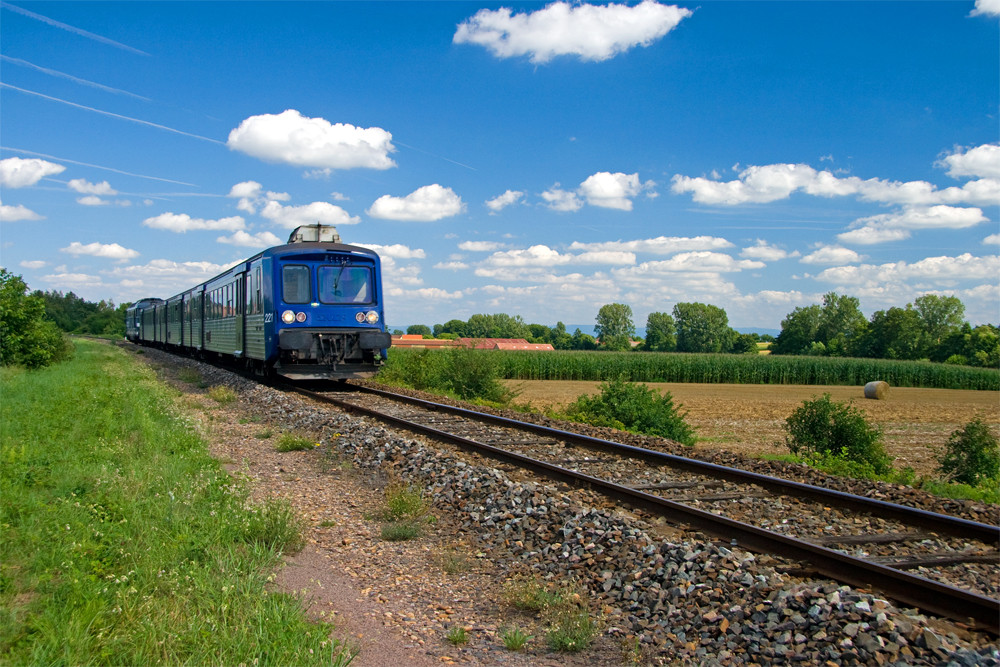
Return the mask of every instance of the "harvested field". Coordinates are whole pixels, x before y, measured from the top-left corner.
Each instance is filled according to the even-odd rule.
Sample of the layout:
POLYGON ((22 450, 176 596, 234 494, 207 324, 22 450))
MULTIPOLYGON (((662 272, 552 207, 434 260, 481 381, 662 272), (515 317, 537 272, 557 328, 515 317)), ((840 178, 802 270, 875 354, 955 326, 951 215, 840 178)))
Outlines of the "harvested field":
MULTIPOLYGON (((884 430, 886 447, 898 467, 910 466, 920 475, 931 475, 936 465, 935 450, 943 448, 951 433, 978 415, 991 424, 995 432, 1000 431, 1000 393, 988 391, 951 390, 914 388, 891 388, 886 400, 864 399, 864 387, 784 385, 735 385, 688 383, 648 383, 660 392, 669 391, 687 413, 687 421, 695 427, 699 440, 695 448, 722 449, 750 455, 771 454, 786 454, 784 420, 804 401, 828 392, 835 401, 849 401, 866 412, 871 423, 880 425, 884 430)), ((519 390, 518 403, 528 403, 540 410, 559 410, 582 394, 599 392, 599 383, 564 381, 508 381, 508 385, 519 390)))

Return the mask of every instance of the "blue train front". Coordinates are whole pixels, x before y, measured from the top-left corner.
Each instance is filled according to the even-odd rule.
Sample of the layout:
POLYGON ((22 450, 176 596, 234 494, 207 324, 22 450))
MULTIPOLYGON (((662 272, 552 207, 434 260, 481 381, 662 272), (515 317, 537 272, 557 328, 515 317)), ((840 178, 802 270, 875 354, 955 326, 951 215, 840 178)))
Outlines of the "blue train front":
POLYGON ((342 244, 334 228, 314 225, 297 228, 290 236, 288 244, 267 249, 206 282, 167 300, 145 299, 136 303, 126 314, 128 338, 136 342, 157 344, 206 356, 217 356, 240 362, 259 374, 275 373, 291 379, 339 379, 372 377, 384 361, 391 339, 385 331, 380 262, 377 253, 361 247, 342 244))

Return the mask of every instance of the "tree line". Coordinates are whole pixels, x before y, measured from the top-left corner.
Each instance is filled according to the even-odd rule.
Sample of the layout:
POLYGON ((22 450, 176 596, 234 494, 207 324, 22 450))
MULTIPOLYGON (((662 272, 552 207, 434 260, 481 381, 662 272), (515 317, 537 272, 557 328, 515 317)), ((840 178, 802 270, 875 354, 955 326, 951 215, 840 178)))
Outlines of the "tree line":
POLYGON ((455 319, 433 326, 411 325, 405 332, 432 338, 522 338, 534 343, 548 343, 558 350, 626 350, 666 352, 757 354, 759 342, 771 342, 770 354, 876 358, 900 360, 924 360, 982 367, 1000 368, 1000 328, 990 323, 973 327, 964 319, 965 305, 955 296, 923 295, 905 306, 876 311, 870 319, 863 317, 858 298, 831 292, 823 296, 822 303, 796 308, 782 320, 780 334, 775 338, 766 335, 743 334, 730 327, 727 312, 718 306, 696 302, 677 303, 670 312, 651 312, 647 318, 644 339, 636 336, 632 307, 619 303, 604 304, 596 315, 595 337, 577 330, 571 335, 561 321, 555 327, 526 323, 521 317, 504 314, 475 314, 466 321, 455 319))

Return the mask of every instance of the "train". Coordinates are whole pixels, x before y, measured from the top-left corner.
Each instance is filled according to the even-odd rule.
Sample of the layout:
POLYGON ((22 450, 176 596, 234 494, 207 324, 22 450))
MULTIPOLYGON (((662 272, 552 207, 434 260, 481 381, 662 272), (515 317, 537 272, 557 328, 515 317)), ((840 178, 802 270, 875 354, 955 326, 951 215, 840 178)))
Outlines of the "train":
POLYGON ((125 312, 126 338, 132 342, 239 364, 258 375, 277 375, 292 380, 339 380, 373 377, 385 361, 392 340, 385 327, 380 258, 376 252, 363 247, 343 244, 334 226, 315 224, 298 227, 290 234, 287 244, 268 248, 209 280, 167 299, 145 298, 133 303, 125 312))

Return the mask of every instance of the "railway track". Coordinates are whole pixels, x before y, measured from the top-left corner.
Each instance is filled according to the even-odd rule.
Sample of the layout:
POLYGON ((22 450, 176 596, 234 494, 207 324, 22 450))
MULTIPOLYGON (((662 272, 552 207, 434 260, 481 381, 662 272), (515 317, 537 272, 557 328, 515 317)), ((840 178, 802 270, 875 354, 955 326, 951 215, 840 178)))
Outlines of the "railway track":
POLYGON ((753 551, 780 556, 794 562, 788 569, 829 578, 861 588, 874 588, 899 601, 997 635, 1000 616, 999 527, 722 466, 370 388, 352 392, 315 392, 296 387, 285 387, 315 399, 448 442, 470 451, 564 482, 585 487, 676 524, 686 525, 753 551))

